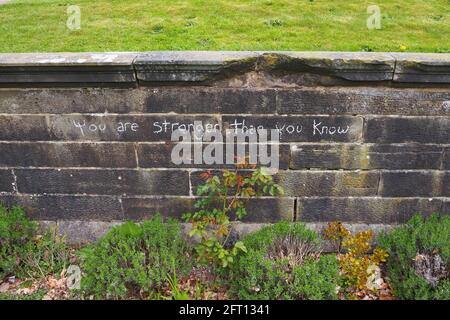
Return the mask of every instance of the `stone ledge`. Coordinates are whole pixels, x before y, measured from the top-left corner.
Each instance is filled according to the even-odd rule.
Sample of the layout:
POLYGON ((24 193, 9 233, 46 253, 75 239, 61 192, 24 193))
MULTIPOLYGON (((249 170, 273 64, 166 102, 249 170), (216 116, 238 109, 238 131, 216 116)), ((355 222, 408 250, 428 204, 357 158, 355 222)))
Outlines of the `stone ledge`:
POLYGON ((392 54, 396 61, 396 67, 393 82, 415 83, 431 83, 446 84, 450 83, 450 54, 436 54, 414 53, 396 53, 392 54))
POLYGON ((256 51, 153 51, 155 52, 130 53, 38 53, 0 54, 0 86, 6 87, 73 86, 101 87, 106 86, 133 86, 154 84, 205 83, 235 77, 245 73, 264 72, 275 76, 308 74, 329 79, 329 84, 342 84, 347 85, 378 82, 386 83, 425 84, 435 84, 440 85, 450 83, 450 54, 397 53, 341 52, 296 52, 270 51, 266 52, 256 51))
POLYGON ((45 86, 120 86, 131 87, 136 85, 136 81, 133 63, 136 54, 132 53, 118 53, 34 53, 0 54, 0 86, 24 86, 28 87, 45 86))
POLYGON ((394 71, 395 61, 391 55, 386 53, 348 52, 272 52, 263 54, 265 58, 261 64, 272 64, 274 68, 283 69, 287 71, 315 73, 343 79, 343 80, 368 82, 379 81, 391 81, 394 71), (273 59, 278 57, 278 61, 273 59))
POLYGON ((225 73, 226 74, 228 70, 235 73, 241 70, 251 69, 260 54, 253 52, 200 51, 156 51, 139 54, 134 63, 138 80, 144 82, 202 82, 216 78, 225 73))
POLYGON ((236 74, 253 71, 267 71, 271 72, 282 71, 292 73, 312 73, 335 77, 351 81, 386 81, 391 80, 394 72, 395 60, 387 53, 351 53, 329 52, 279 52, 275 51, 263 52, 163 52, 141 53, 135 60, 135 65, 138 80, 145 82, 199 82, 220 79, 230 73, 236 74))

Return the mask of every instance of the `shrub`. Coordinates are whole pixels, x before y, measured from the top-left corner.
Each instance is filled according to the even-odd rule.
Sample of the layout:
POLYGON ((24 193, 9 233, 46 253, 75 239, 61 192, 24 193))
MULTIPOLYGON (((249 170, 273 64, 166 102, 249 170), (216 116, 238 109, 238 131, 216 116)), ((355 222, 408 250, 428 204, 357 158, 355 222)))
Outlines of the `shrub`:
POLYGON ((192 213, 187 213, 184 215, 185 221, 192 224, 192 229, 189 234, 192 237, 196 236, 200 238, 200 242, 196 247, 197 256, 200 262, 207 263, 224 268, 228 267, 233 263, 236 256, 241 253, 245 253, 246 249, 242 242, 238 241, 229 248, 226 245, 231 232, 231 228, 230 219, 234 216, 236 220, 242 219, 247 213, 245 205, 249 198, 264 195, 280 195, 284 192, 279 185, 274 183, 272 177, 264 172, 262 168, 242 174, 236 169, 251 168, 245 159, 243 163, 238 165, 234 171, 224 170, 221 176, 214 176, 208 172, 201 174, 205 181, 205 183, 199 186, 196 193, 200 197, 195 204, 196 212, 192 213))
POLYGON ((340 280, 338 263, 335 257, 331 255, 320 255, 320 240, 317 234, 307 229, 303 224, 297 223, 280 222, 274 225, 265 227, 258 231, 247 236, 243 241, 249 253, 239 256, 232 270, 231 292, 242 299, 336 299, 340 280))
POLYGON ((42 235, 37 235, 33 240, 31 245, 32 249, 27 251, 26 255, 23 258, 23 268, 21 273, 30 278, 41 278, 51 274, 59 277, 62 271, 66 269, 69 266, 70 262, 72 248, 67 244, 64 237, 59 236, 56 228, 50 228, 42 235))
POLYGON ((450 299, 450 281, 449 277, 450 263, 450 216, 444 216, 440 217, 435 214, 428 218, 424 218, 420 215, 416 215, 406 224, 388 233, 384 233, 379 236, 379 244, 389 253, 389 257, 387 261, 387 270, 395 295, 402 299, 412 299, 416 300, 435 299, 450 299))
POLYGON ((8 209, 0 205, 0 278, 15 274, 18 270, 27 251, 31 249, 30 244, 35 235, 37 228, 36 224, 29 221, 24 214, 22 209, 18 207, 14 207, 8 210, 8 209))
POLYGON ((36 223, 29 220, 22 209, 18 207, 13 207, 8 209, 0 205, 0 278, 13 275, 20 277, 36 278, 40 277, 44 277, 52 273, 59 275, 69 262, 70 250, 63 238, 59 237, 54 230, 48 230, 42 235, 38 235, 38 228, 36 223))
POLYGON ((367 280, 377 275, 375 273, 380 271, 380 264, 386 261, 387 255, 386 251, 378 247, 374 248, 371 254, 372 248, 371 242, 373 237, 373 230, 362 231, 352 235, 350 231, 343 226, 341 222, 333 222, 328 224, 324 231, 324 238, 335 242, 339 254, 338 259, 345 286, 351 290, 355 288, 361 290, 368 289, 373 291, 377 290, 377 286, 367 280), (345 253, 340 253, 343 248, 345 253))
POLYGON ((139 224, 128 222, 120 226, 115 227, 95 244, 85 248, 80 252, 83 263, 83 276, 81 282, 81 288, 84 293, 99 298, 124 298, 128 296, 146 296, 159 293, 167 284, 168 275, 172 275, 174 270, 183 275, 189 268, 186 245, 181 235, 181 227, 176 221, 170 220, 165 224, 159 215, 154 218, 139 224))

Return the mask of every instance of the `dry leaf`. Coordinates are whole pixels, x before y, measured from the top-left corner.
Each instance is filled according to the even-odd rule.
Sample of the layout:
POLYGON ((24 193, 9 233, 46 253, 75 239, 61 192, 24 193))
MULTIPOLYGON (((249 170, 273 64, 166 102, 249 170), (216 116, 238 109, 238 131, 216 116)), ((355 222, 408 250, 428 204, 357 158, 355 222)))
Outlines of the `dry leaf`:
POLYGON ((5 282, 1 284, 0 285, 0 293, 4 293, 8 291, 10 286, 10 284, 6 282, 5 282))

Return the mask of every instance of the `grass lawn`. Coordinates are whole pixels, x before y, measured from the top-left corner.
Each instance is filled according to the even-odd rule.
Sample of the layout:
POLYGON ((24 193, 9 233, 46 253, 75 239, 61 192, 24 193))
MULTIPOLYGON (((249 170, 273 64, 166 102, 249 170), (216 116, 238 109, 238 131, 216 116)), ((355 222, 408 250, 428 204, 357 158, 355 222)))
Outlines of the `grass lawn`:
POLYGON ((167 50, 282 50, 345 51, 399 51, 450 52, 450 0, 355 0, 351 1, 337 0, 127 0, 16 0, 0 6, 0 52, 126 51, 167 50), (66 26, 67 7, 70 3, 78 5, 81 10, 81 30, 70 31, 66 26), (372 4, 379 4, 382 18, 380 30, 370 30, 366 27, 367 7, 372 4))

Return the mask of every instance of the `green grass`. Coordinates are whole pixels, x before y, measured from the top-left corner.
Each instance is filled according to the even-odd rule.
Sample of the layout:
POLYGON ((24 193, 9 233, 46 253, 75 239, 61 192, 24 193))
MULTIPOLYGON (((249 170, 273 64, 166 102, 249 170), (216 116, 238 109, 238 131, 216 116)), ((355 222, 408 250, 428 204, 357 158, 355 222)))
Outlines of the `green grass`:
POLYGON ((151 1, 139 0, 71 0, 17 0, 0 7, 0 52, 123 51, 167 50, 270 50, 355 51, 385 51, 450 52, 450 0, 374 0, 370 1, 356 0, 351 1, 337 0, 158 0, 151 1), (367 5, 378 4, 381 9, 383 27, 379 30, 368 30, 366 26, 367 5), (66 27, 67 15, 66 11, 69 4, 78 4, 81 9, 81 30, 71 31, 66 27))
POLYGON ((42 300, 42 299, 45 295, 45 291, 41 290, 40 290, 28 295, 22 294, 4 293, 0 293, 0 301, 3 300, 42 300))

